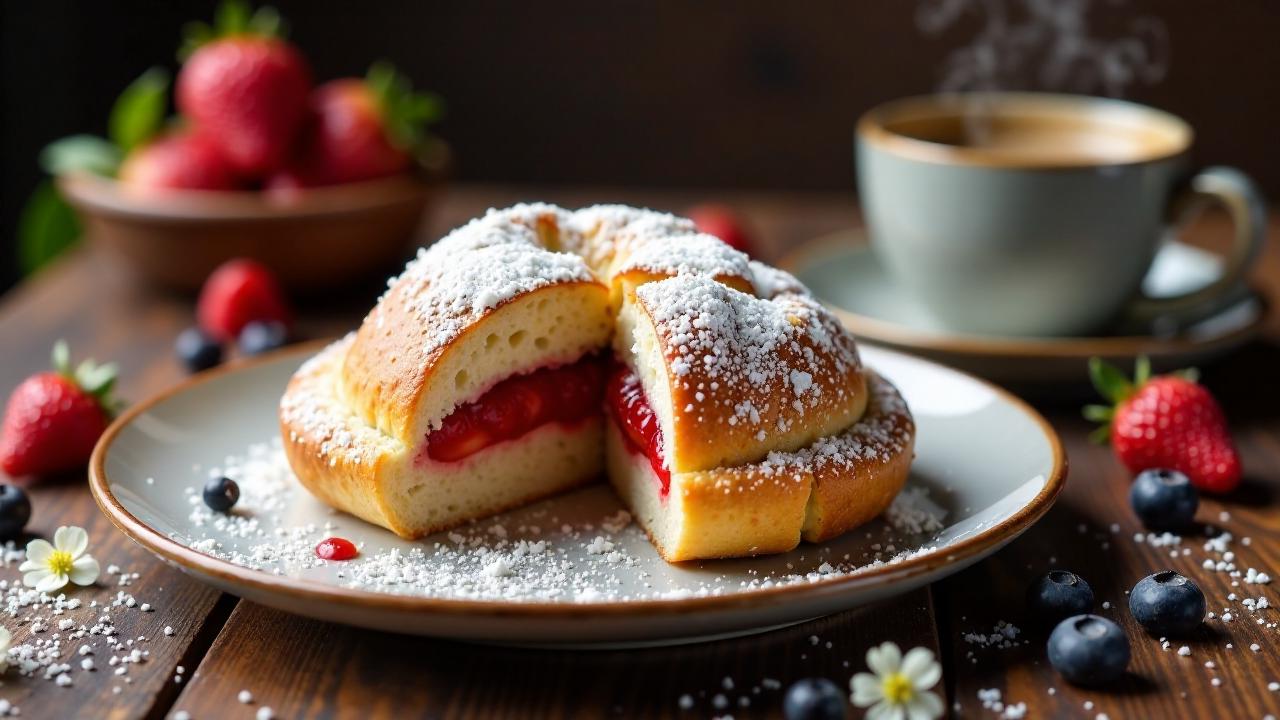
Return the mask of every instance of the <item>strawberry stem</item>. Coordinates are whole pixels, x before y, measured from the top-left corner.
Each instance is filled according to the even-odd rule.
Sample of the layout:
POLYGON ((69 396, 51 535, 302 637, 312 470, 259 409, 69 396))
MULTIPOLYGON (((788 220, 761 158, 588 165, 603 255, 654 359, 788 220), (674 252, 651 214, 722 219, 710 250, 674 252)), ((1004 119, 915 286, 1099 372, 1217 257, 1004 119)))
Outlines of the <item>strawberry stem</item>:
POLYGON ((113 415, 122 407, 122 403, 111 397, 118 373, 118 367, 113 363, 98 365, 93 359, 86 359, 79 364, 73 372, 71 369, 69 348, 65 340, 58 340, 53 347, 52 356, 52 364, 58 374, 70 380, 84 392, 95 398, 103 409, 109 416, 113 415))
POLYGON ((248 35, 267 38, 284 38, 287 34, 287 25, 275 7, 263 6, 252 12, 249 3, 244 0, 223 0, 216 9, 212 26, 203 22, 196 21, 185 24, 182 33, 182 41, 178 54, 179 60, 184 61, 201 46, 218 38, 239 35, 248 35))
POLYGON ((1091 380, 1094 386, 1102 396, 1114 405, 1123 402, 1134 390, 1134 386, 1124 374, 1116 367, 1107 363, 1100 358, 1095 356, 1089 359, 1089 371, 1091 380))
POLYGON ((386 61, 378 61, 372 65, 366 75, 366 82, 377 102, 388 137, 395 146, 407 152, 416 153, 423 147, 427 139, 426 125, 439 120, 443 113, 443 101, 435 94, 413 91, 411 80, 386 61))

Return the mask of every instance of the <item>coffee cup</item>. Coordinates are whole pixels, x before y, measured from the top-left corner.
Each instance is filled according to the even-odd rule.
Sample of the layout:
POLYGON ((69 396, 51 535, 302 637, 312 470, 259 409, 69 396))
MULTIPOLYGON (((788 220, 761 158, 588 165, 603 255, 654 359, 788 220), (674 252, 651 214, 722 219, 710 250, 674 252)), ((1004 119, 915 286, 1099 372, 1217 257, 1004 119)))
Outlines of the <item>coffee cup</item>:
POLYGON ((874 250, 893 278, 909 290, 942 325, 960 332, 1012 336, 1075 336, 1103 332, 1121 322, 1178 327, 1210 315, 1231 300, 1265 240, 1265 208, 1259 192, 1243 172, 1222 166, 1190 172, 1188 155, 1193 139, 1192 127, 1174 115, 1134 103, 1104 98, 1038 93, 962 93, 909 98, 880 105, 862 116, 856 130, 859 193, 874 250), (1221 276, 1211 285, 1172 297, 1148 297, 1141 289, 1163 237, 1210 202, 1220 204, 1232 217, 1235 237, 1221 276))

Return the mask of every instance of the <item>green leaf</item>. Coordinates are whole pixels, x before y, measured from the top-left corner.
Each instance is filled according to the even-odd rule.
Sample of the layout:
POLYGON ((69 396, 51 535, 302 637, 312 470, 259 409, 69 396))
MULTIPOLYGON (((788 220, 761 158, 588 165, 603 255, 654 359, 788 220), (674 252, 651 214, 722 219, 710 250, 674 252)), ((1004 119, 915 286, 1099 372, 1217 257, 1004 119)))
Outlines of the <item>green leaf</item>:
POLYGON ((254 12, 247 25, 247 30, 253 34, 265 37, 286 37, 288 29, 287 25, 275 7, 263 6, 254 12))
POLYGON ((1089 370, 1092 383, 1102 396, 1114 404, 1118 404, 1128 397, 1133 391, 1133 386, 1120 370, 1105 362, 1100 357, 1092 357, 1089 361, 1089 370))
POLYGON ((437 121, 443 116, 444 104, 440 97, 430 93, 414 92, 409 78, 399 72, 387 61, 378 61, 372 65, 366 75, 366 83, 377 101, 387 133, 393 144, 405 151, 416 154, 428 137, 425 126, 437 121))
POLYGON ((215 10, 214 27, 218 35, 229 35, 243 33, 249 28, 251 13, 249 4, 241 0, 223 0, 215 10))
POLYGON ((64 201, 51 180, 45 180, 38 185, 21 213, 17 229, 18 248, 20 264, 24 272, 29 274, 44 266, 77 241, 81 233, 78 219, 70 206, 64 201))
POLYGON ((1114 415, 1114 408, 1110 406, 1096 405, 1088 405, 1083 408, 1083 415, 1087 421, 1109 423, 1112 419, 1114 415))
POLYGON ((108 136, 123 153, 127 153, 155 135, 163 124, 167 107, 169 80, 169 74, 164 68, 152 67, 127 86, 113 105, 110 115, 108 136))
POLYGON ((1111 430, 1110 426, 1101 426, 1092 431, 1089 436, 1089 440, 1095 444, 1104 445, 1109 443, 1111 430))
POLYGON ((70 376, 70 358, 69 347, 65 340, 60 339, 56 341, 52 351, 51 358, 52 367, 61 374, 70 376))
POLYGON ((123 155, 116 146, 104 139, 88 135, 75 135, 55 141, 44 148, 39 157, 39 164, 47 172, 53 175, 59 175, 75 171, 87 171, 106 176, 113 176, 117 170, 123 155))
POLYGON ((1135 362, 1135 374, 1133 383, 1134 387, 1141 388, 1151 377, 1151 364, 1149 358, 1144 355, 1140 355, 1135 362))
POLYGON ((80 388, 91 395, 101 398, 108 395, 117 375, 117 367, 112 363, 101 365, 96 364, 90 359, 82 362, 76 369, 75 378, 80 388))

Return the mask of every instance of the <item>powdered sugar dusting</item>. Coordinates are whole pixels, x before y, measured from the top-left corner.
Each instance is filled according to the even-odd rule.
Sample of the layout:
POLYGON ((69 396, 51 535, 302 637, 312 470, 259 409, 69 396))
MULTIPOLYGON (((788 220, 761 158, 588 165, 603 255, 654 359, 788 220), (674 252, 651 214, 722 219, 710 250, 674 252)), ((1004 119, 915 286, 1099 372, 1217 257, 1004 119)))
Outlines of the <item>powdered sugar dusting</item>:
POLYGON ((704 563, 681 567, 665 564, 607 487, 596 486, 414 542, 399 540, 390 533, 324 507, 303 490, 287 465, 280 440, 252 445, 244 453, 193 473, 186 495, 190 504, 189 533, 172 537, 197 551, 263 572, 315 580, 378 593, 487 601, 589 603, 704 597, 810 583, 896 563, 938 550, 931 530, 944 514, 938 506, 916 511, 931 514, 933 522, 901 521, 905 513, 890 511, 891 522, 876 522, 831 543, 805 546, 781 556, 704 563), (241 500, 230 515, 209 511, 199 500, 201 484, 213 473, 235 478, 242 489, 241 500), (356 542, 361 555, 348 562, 324 561, 313 552, 320 540, 336 534, 356 542))
POLYGON ((680 275, 638 287, 635 295, 648 312, 664 348, 669 369, 694 404, 694 411, 683 413, 696 423, 706 421, 697 410, 700 406, 728 405, 733 409, 726 422, 785 432, 812 408, 846 404, 850 375, 860 366, 854 342, 825 309, 809 298, 789 295, 772 300, 760 299, 700 276, 680 275), (774 395, 778 388, 791 390, 789 403, 774 395))
POLYGON ((685 235, 663 236, 660 242, 640 242, 615 271, 619 274, 634 270, 641 270, 658 274, 679 274, 721 278, 739 278, 749 281, 752 276, 748 257, 715 237, 702 233, 685 235))
POLYGON ((531 243, 532 231, 525 229, 524 241, 508 241, 512 236, 519 237, 518 233, 493 231, 487 226, 481 226, 484 231, 477 236, 484 245, 468 247, 465 252, 454 251, 455 244, 444 243, 422 251, 393 284, 389 292, 410 309, 424 327, 432 328, 422 336, 421 353, 425 356, 447 345, 489 311, 518 296, 552 284, 575 282, 594 282, 594 277, 582 259, 574 254, 550 252, 531 243))

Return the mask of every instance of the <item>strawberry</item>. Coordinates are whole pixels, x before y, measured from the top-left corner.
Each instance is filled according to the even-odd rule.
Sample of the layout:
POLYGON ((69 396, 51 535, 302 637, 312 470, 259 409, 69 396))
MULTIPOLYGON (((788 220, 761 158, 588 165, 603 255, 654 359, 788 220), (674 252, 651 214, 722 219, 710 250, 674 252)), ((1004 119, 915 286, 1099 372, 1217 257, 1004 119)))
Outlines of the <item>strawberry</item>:
POLYGON ((289 327, 292 315, 284 295, 273 274, 263 265, 248 259, 233 259, 219 266, 204 283, 197 302, 197 317, 199 325, 206 333, 225 342, 235 341, 246 324, 256 321, 277 322, 289 327))
POLYGON ((702 204, 689 209, 686 215, 692 220, 699 231, 717 237, 735 249, 750 255, 752 244, 750 236, 745 227, 745 222, 732 210, 726 206, 714 204, 702 204))
POLYGON ((197 24, 191 30, 184 51, 186 58, 177 79, 176 102, 179 110, 193 120, 197 131, 220 150, 232 167, 241 173, 259 178, 280 167, 288 157, 297 133, 304 120, 312 75, 302 55, 295 47, 277 36, 281 22, 273 9, 263 8, 251 16, 246 3, 228 0, 220 6, 214 28, 197 24))
POLYGON ((385 63, 374 64, 365 79, 345 78, 325 83, 312 92, 309 104, 309 118, 298 147, 294 162, 283 171, 268 179, 267 188, 288 190, 300 186, 328 185, 374 179, 400 173, 409 169, 426 139, 424 127, 440 115, 440 101, 432 95, 413 92, 407 78, 385 63))
POLYGON ((23 381, 10 396, 0 428, 0 469, 11 476, 45 475, 82 467, 88 460, 97 441, 107 426, 114 410, 109 394, 115 380, 115 367, 111 364, 99 366, 88 360, 71 372, 67 344, 58 342, 53 351, 54 371, 37 374, 23 381))
POLYGON ((1239 484, 1242 472, 1240 460, 1222 410, 1209 391, 1195 381, 1195 373, 1186 371, 1151 378, 1149 361, 1144 357, 1138 360, 1135 380, 1131 382, 1118 370, 1096 358, 1090 360, 1090 372, 1094 385, 1113 405, 1090 405, 1085 408, 1085 418, 1105 423, 1095 434, 1095 439, 1109 439, 1117 458, 1133 473, 1152 468, 1174 469, 1185 473, 1197 488, 1210 492, 1229 492, 1239 484))
POLYGON ((153 190, 177 189, 230 190, 239 188, 236 175, 217 149, 203 137, 189 133, 175 133, 160 136, 132 150, 123 161, 118 174, 120 181, 133 188, 153 190))

